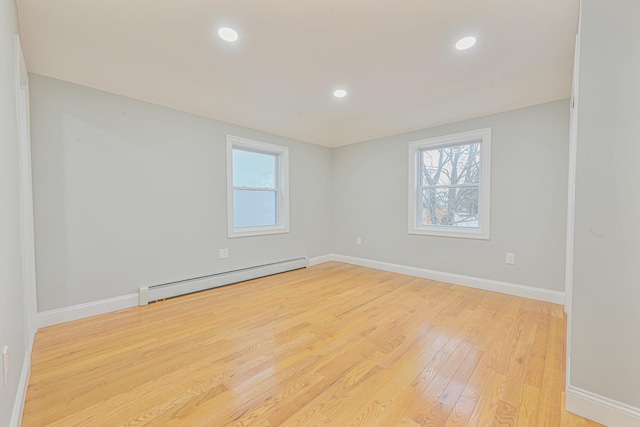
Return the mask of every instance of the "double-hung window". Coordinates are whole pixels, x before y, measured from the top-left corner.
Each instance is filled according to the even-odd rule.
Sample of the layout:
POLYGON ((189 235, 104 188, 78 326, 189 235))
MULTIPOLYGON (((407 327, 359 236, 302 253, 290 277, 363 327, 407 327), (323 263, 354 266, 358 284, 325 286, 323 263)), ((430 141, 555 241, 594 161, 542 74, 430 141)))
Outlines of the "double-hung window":
POLYGON ((490 213, 490 184, 491 128, 478 130, 413 142, 409 144, 409 233, 440 236, 489 239, 490 213))
POLYGON ((289 232, 288 211, 288 148, 229 135, 227 135, 227 181, 228 237, 238 237, 282 233, 289 232))

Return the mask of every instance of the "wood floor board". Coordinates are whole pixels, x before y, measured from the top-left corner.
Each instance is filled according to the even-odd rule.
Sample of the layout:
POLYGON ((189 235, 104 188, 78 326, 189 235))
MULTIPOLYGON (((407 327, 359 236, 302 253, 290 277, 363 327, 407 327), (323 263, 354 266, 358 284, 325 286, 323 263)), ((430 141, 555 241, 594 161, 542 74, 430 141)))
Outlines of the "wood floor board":
POLYGON ((598 425, 564 410, 565 319, 562 306, 335 262, 303 269, 45 328, 37 332, 22 426, 338 426, 529 426, 594 426, 598 425))

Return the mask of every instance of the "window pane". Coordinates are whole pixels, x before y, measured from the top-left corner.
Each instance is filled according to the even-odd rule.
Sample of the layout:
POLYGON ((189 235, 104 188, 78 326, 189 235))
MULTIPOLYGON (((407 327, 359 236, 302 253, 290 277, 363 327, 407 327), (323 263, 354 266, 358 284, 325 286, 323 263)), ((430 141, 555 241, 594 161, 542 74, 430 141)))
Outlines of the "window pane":
POLYGON ((276 165, 277 155, 259 153, 237 149, 233 149, 233 187, 276 188, 276 165))
POLYGON ((234 227, 270 226, 276 225, 277 219, 277 213, 276 203, 277 191, 271 191, 239 190, 234 188, 234 210, 233 214, 234 218, 234 227))
POLYGON ((480 182, 480 156, 481 144, 478 142, 468 144, 432 149, 421 150, 420 157, 422 161, 421 174, 422 186, 428 186, 452 185, 465 184, 475 184, 480 182))
POLYGON ((466 228, 479 228, 478 211, 478 203, 479 187, 465 187, 463 188, 448 188, 426 189, 422 189, 422 204, 421 217, 422 225, 436 225, 466 228))

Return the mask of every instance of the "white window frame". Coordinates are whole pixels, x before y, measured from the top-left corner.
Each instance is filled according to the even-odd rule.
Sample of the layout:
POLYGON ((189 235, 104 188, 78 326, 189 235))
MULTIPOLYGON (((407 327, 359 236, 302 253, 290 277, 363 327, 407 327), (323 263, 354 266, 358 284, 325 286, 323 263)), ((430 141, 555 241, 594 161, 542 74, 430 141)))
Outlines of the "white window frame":
POLYGON ((228 237, 231 238, 288 233, 289 229, 289 180, 288 147, 276 145, 227 134, 227 221, 228 237), (239 227, 234 227, 234 196, 233 173, 233 149, 238 149, 276 156, 277 163, 276 168, 276 179, 277 205, 276 224, 271 226, 239 227))
POLYGON ((490 186, 491 164, 491 128, 476 130, 416 141, 409 143, 408 224, 408 234, 490 240, 490 186), (481 143, 479 198, 479 229, 468 229, 449 226, 433 225, 422 225, 419 219, 422 196, 421 192, 420 171, 420 163, 419 152, 424 149, 435 149, 450 146, 463 145, 478 140, 479 138, 481 143))

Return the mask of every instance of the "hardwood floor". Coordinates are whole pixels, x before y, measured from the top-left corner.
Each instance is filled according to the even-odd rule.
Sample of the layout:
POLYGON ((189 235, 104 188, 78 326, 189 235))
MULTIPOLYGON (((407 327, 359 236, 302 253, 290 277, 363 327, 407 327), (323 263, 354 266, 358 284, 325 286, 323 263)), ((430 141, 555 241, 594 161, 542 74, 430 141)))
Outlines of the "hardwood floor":
POLYGON ((564 314, 561 306, 339 263, 327 263, 318 266, 46 328, 38 332, 33 352, 31 376, 23 420, 23 426, 122 426, 155 425, 219 426, 227 425, 288 426, 488 426, 493 425, 530 426, 599 425, 564 411, 564 314))

